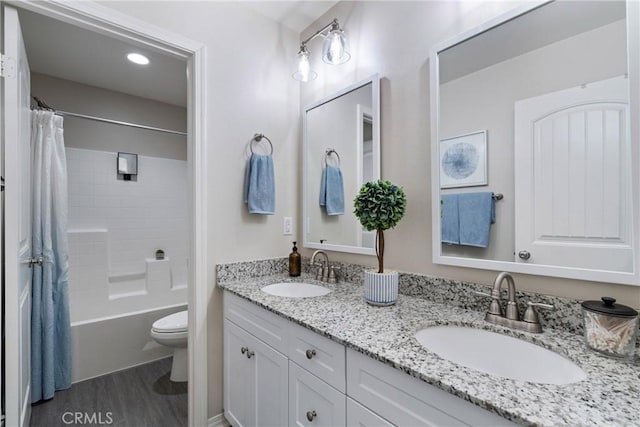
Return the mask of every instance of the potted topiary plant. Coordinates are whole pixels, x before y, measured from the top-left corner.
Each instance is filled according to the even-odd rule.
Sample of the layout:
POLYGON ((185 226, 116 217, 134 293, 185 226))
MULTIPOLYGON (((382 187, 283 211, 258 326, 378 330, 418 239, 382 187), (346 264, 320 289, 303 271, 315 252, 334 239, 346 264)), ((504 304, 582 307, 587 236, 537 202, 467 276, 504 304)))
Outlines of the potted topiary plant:
POLYGON ((389 182, 379 180, 366 183, 361 188, 354 201, 354 213, 364 228, 370 231, 376 230, 376 254, 378 261, 378 270, 365 270, 364 275, 365 300, 369 303, 375 305, 392 305, 397 301, 398 293, 398 271, 385 271, 384 266, 384 252, 385 248, 384 231, 394 227, 404 216, 406 208, 406 197, 403 188, 389 182))

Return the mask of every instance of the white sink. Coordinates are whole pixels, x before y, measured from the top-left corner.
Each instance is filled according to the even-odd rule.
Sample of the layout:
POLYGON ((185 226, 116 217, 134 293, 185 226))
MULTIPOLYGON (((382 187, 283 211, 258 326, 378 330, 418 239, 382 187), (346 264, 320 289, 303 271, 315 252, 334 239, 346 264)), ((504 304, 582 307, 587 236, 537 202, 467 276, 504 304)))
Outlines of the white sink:
POLYGON ((525 341, 501 334, 475 328, 452 326, 435 326, 418 331, 414 336, 422 346, 443 358, 453 362, 473 369, 500 377, 537 383, 556 384, 568 384, 581 381, 586 378, 585 372, 578 366, 564 357, 552 351, 525 341))
POLYGON ((261 288, 261 291, 272 295, 293 298, 299 298, 323 296, 331 292, 328 288, 318 285, 303 283, 286 282, 282 283, 271 284, 261 288))

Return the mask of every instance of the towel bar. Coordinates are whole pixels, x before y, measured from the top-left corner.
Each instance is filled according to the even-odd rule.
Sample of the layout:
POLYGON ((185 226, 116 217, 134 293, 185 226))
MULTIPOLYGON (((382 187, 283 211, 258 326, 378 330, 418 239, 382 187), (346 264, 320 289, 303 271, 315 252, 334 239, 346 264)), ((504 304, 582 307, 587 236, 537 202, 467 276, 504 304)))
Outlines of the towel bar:
POLYGON ((266 139, 269 144, 271 151, 269 154, 273 154, 273 145, 269 138, 264 135, 265 134, 260 134, 256 133, 251 141, 250 146, 250 150, 252 154, 254 153, 253 148, 253 143, 255 142, 259 142, 263 139, 266 139))
POLYGON ((327 164, 327 160, 330 155, 334 153, 338 160, 338 166, 340 166, 341 160, 339 155, 337 151, 333 148, 327 148, 327 149, 325 152, 325 167, 327 164))
POLYGON ((502 193, 494 193, 492 197, 494 200, 499 201, 503 199, 504 197, 502 193))

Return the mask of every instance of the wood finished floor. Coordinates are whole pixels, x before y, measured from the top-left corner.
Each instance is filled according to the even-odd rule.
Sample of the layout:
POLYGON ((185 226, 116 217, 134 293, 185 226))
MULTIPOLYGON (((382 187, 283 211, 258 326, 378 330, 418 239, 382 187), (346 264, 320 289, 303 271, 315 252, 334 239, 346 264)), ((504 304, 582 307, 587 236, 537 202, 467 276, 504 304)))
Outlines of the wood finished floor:
POLYGON ((31 427, 51 427, 75 425, 91 426, 162 427, 186 426, 188 418, 187 382, 175 383, 169 380, 171 368, 171 357, 159 361, 74 384, 69 390, 58 391, 53 399, 32 405, 31 427), (80 413, 81 422, 76 422, 74 413, 80 413))

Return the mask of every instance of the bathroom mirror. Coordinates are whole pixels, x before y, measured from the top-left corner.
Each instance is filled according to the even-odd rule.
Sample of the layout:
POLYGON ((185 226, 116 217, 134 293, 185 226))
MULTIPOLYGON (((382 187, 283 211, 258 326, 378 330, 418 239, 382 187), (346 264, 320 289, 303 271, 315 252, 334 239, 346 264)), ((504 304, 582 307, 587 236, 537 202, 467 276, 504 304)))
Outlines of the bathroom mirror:
POLYGON ((353 213, 353 201, 362 184, 380 178, 379 109, 379 77, 376 75, 352 85, 305 108, 303 112, 303 135, 304 139, 303 162, 303 246, 309 248, 375 255, 375 233, 366 231, 353 213))
POLYGON ((430 58, 431 77, 433 262, 442 264, 570 278, 640 285, 637 270, 639 169, 638 125, 630 117, 638 117, 638 2, 608 1, 554 1, 519 7, 501 17, 433 47, 430 58))

